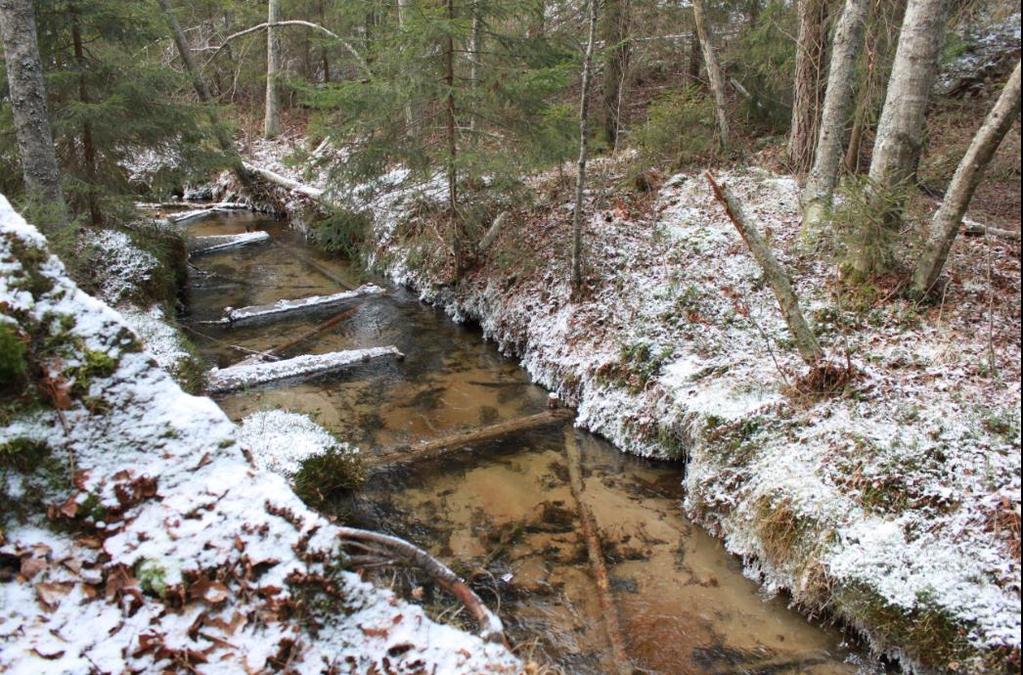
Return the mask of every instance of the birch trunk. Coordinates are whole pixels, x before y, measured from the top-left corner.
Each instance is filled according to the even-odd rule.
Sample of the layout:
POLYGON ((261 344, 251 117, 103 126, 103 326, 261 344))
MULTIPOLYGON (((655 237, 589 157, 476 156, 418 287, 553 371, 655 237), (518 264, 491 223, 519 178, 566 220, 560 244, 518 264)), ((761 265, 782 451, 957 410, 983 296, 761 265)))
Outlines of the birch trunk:
POLYGON ((714 100, 719 136, 719 147, 723 152, 727 152, 730 144, 730 138, 724 78, 711 41, 703 0, 693 0, 693 11, 696 28, 714 100))
POLYGON ((824 46, 827 3, 823 0, 798 0, 799 27, 796 54, 791 125, 787 149, 788 159, 795 173, 802 174, 810 168, 814 154, 814 144, 817 138, 821 93, 821 75, 824 46))
POLYGON ((951 246, 959 231, 960 224, 975 191, 990 161, 1006 133, 1012 128, 1021 108, 1021 84, 1020 61, 1017 65, 994 106, 988 114, 959 164, 941 205, 932 218, 926 243, 914 273, 912 292, 921 297, 934 286, 947 259, 951 246))
POLYGON ((35 19, 31 0, 0 0, 0 35, 2 39, 16 136, 26 190, 50 209, 43 217, 49 222, 39 223, 48 234, 56 233, 67 225, 67 212, 60 181, 60 176, 48 114, 42 66, 38 48, 35 19))
POLYGON ((803 226, 805 231, 816 229, 831 206, 842 156, 844 130, 854 99, 856 62, 862 45, 864 24, 867 16, 870 0, 847 0, 836 28, 815 158, 813 166, 802 194, 803 226))
MULTIPOLYGON (((927 104, 937 73, 939 57, 943 46, 946 23, 950 4, 949 0, 909 0, 904 19, 883 109, 878 125, 869 175, 875 211, 886 228, 895 230, 901 222, 901 201, 896 194, 911 179, 925 139, 927 104)), ((852 268, 860 277, 878 272, 885 253, 880 246, 861 246, 851 257, 852 268)))
POLYGON ((264 125, 264 138, 271 139, 277 137, 281 131, 280 123, 279 100, 277 88, 277 74, 279 69, 280 51, 280 44, 276 25, 278 21, 279 0, 268 0, 266 89, 264 125))
POLYGON ((582 285, 582 234, 583 200, 586 176, 586 167, 588 156, 588 113, 592 76, 592 65, 597 26, 597 0, 588 0, 589 26, 587 44, 584 56, 583 65, 579 120, 579 131, 580 135, 573 220, 572 266, 571 277, 571 284, 574 291, 578 291, 582 285))

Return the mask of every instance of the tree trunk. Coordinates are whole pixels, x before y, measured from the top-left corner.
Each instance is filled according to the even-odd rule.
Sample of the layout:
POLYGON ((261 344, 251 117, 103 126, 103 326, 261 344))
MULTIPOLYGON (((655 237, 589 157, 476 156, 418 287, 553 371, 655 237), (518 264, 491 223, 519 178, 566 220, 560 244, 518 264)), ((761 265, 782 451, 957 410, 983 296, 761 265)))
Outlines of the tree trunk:
POLYGON ((277 88, 277 74, 279 69, 280 53, 280 44, 276 26, 278 20, 279 0, 268 0, 266 88, 264 125, 264 137, 268 139, 274 138, 279 135, 281 130, 278 93, 277 88))
POLYGON ((38 49, 35 20, 31 0, 0 0, 0 23, 15 131, 26 189, 32 198, 48 206, 46 213, 40 215, 45 221, 38 224, 49 234, 56 233, 68 224, 68 216, 60 181, 60 176, 48 114, 42 66, 38 49))
POLYGON ((874 117, 884 98, 886 81, 890 73, 893 52, 898 36, 898 27, 903 17, 905 3, 894 0, 877 0, 874 4, 873 16, 869 18, 864 50, 865 54, 864 75, 858 89, 857 104, 845 158, 846 171, 859 174, 863 137, 876 121, 874 117))
POLYGON ((170 30, 177 51, 191 80, 193 87, 198 99, 207 106, 207 114, 219 146, 231 162, 232 170, 242 184, 247 186, 251 183, 251 178, 243 163, 232 139, 225 129, 220 125, 215 111, 212 105, 212 98, 205 82, 202 78, 201 73, 195 63, 185 35, 170 6, 169 0, 158 0, 159 5, 170 30))
POLYGON ((445 82, 447 90, 446 109, 447 171, 449 218, 455 262, 455 279, 461 279, 465 272, 467 263, 466 249, 462 224, 458 211, 457 133, 456 108, 455 104, 454 41, 451 24, 455 18, 454 0, 447 0, 447 17, 449 24, 445 42, 445 82))
MULTIPOLYGON (((927 105, 937 72, 938 62, 944 41, 945 26, 950 4, 949 0, 909 0, 904 19, 883 109, 877 130, 869 176, 874 210, 886 228, 895 230, 901 222, 902 200, 896 195, 913 176, 925 138, 927 105)), ((885 254, 879 246, 863 246, 853 253, 851 261, 853 270, 861 277, 878 272, 885 254)))
MULTIPOLYGON (((99 206, 96 192, 98 184, 98 177, 96 151, 92 131, 92 125, 87 115, 82 125, 82 141, 84 165, 88 179, 87 196, 91 224, 97 226, 102 224, 103 219, 99 206)), ((72 40, 75 59, 78 70, 78 87, 80 103, 89 104, 89 98, 85 76, 86 70, 86 63, 80 25, 80 18, 76 8, 72 6, 70 10, 72 33, 72 40)))
MULTIPOLYGON (((328 50, 326 46, 321 46, 321 58, 323 73, 323 83, 327 84, 331 82, 330 63, 328 55, 328 50)), ((326 15, 326 0, 319 0, 318 6, 320 23, 325 28, 327 24, 326 15)))
POLYGON ((701 46, 697 30, 694 25, 690 43, 690 50, 687 64, 686 81, 687 86, 694 87, 699 87, 701 84, 699 75, 701 67, 701 46))
POLYGON ((725 84, 722 72, 716 57, 709 31, 703 0, 693 0, 693 7, 694 19, 711 88, 715 103, 719 139, 719 146, 722 152, 728 152, 730 141, 725 84))
MULTIPOLYGON (((472 22, 469 47, 470 84, 474 98, 479 95, 480 88, 482 24, 482 16, 480 4, 480 0, 472 0, 472 22)), ((469 121, 470 137, 470 142, 475 143, 476 136, 477 116, 472 114, 469 121)))
POLYGON ((1021 103, 1021 84, 1020 61, 1017 65, 997 101, 972 141, 970 146, 959 164, 941 205, 931 221, 928 237, 914 274, 912 292, 921 297, 932 288, 945 264, 952 244, 958 233, 961 221, 987 166, 1005 135, 1012 127, 1020 111, 1021 103))
POLYGON ((631 52, 629 40, 629 0, 607 0, 604 21, 604 43, 611 51, 604 77, 604 129, 606 142, 613 152, 617 147, 621 124, 622 108, 628 77, 631 52))
POLYGON ((854 98, 856 60, 863 41, 863 29, 869 7, 869 0, 847 0, 835 31, 831 59, 814 164, 802 194, 803 226, 806 231, 816 229, 831 206, 841 160, 844 131, 854 98))
POLYGON ((589 26, 587 44, 584 56, 580 102, 579 123, 579 153, 577 163, 575 202, 573 216, 573 237, 571 267, 571 283, 573 291, 577 291, 581 288, 583 279, 582 242, 583 199, 586 179, 586 167, 588 156, 588 113, 592 76, 592 65, 597 26, 597 0, 588 0, 589 26))
POLYGON ((814 157, 814 144, 816 140, 820 110, 822 77, 821 77, 824 48, 827 4, 825 0, 799 0, 797 4, 799 19, 799 31, 797 39, 791 124, 787 152, 789 161, 795 173, 802 174, 809 169, 814 157))

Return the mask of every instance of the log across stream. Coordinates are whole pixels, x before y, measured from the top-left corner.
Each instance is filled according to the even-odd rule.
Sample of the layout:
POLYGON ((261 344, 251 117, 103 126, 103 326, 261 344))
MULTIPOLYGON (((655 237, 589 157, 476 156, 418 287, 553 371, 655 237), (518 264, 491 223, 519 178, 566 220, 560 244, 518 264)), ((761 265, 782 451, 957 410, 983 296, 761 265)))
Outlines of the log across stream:
MULTIPOLYGON (((719 542, 688 522, 681 511, 681 467, 631 458, 586 432, 569 431, 575 447, 566 449, 566 423, 554 416, 510 435, 486 436, 455 453, 384 469, 377 467, 346 515, 352 524, 393 533, 422 546, 468 579, 483 601, 500 615, 510 641, 523 656, 574 673, 621 672, 620 651, 639 672, 687 673, 766 672, 855 673, 857 657, 846 650, 839 632, 809 622, 779 598, 766 599, 719 542), (601 545, 609 593, 598 593, 578 504, 584 503, 601 545), (614 604, 622 645, 613 650, 603 616, 608 601, 614 604)), ((246 390, 218 397, 218 402, 235 420, 260 409, 278 408, 307 413, 341 437, 379 456, 403 447, 425 447, 436 439, 539 415, 547 409, 547 392, 533 385, 514 361, 503 357, 472 328, 458 326, 405 291, 393 287, 346 307, 344 318, 314 331, 338 311, 249 326, 206 325, 222 317, 223 309, 339 292, 338 278, 355 288, 363 281, 343 263, 316 252, 284 224, 251 214, 216 214, 189 227, 194 236, 232 234, 255 228, 271 233, 275 245, 241 248, 196 258, 189 319, 202 337, 196 339, 210 366, 225 367, 309 333, 313 336, 287 355, 319 354, 394 344, 405 360, 380 359, 302 382, 246 390)), ((447 621, 472 623, 426 584, 409 573, 387 578, 399 592, 419 595, 447 621)))

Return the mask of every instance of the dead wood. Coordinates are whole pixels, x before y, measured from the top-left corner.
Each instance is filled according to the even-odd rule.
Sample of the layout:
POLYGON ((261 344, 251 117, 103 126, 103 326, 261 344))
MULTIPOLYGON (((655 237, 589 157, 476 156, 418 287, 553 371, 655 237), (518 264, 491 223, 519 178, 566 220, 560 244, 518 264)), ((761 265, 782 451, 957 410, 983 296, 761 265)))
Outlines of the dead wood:
POLYGON ((457 432, 449 436, 411 446, 400 447, 386 451, 374 457, 367 457, 367 462, 371 467, 404 464, 438 458, 459 450, 469 445, 491 441, 519 432, 573 419, 576 412, 570 409, 562 408, 499 423, 481 428, 457 432))
POLYGON ((800 309, 798 299, 793 290, 790 278, 759 233, 752 220, 744 211, 741 204, 725 185, 719 185, 708 171, 705 175, 710 184, 717 200, 724 206, 729 217, 760 267, 778 302, 784 318, 798 350, 803 359, 812 367, 824 358, 824 353, 800 309))
POLYGON ((487 641, 507 643, 503 631, 503 626, 499 618, 487 608, 477 594, 469 587, 465 581, 444 564, 422 549, 402 539, 389 535, 354 528, 339 526, 338 530, 342 548, 357 557, 361 563, 390 564, 399 561, 422 570, 439 586, 451 594, 465 606, 480 627, 480 637, 487 641))
POLYGON ((611 592, 608 574, 598 527, 592 512, 583 499, 584 486, 578 447, 576 443, 574 428, 570 425, 565 426, 565 452, 568 466, 570 490, 575 501, 580 522, 580 533, 584 539, 597 593, 602 618, 611 648, 615 669, 618 673, 632 673, 633 669, 629 661, 619 623, 617 607, 611 592))
POLYGON ((341 277, 330 270, 325 266, 298 252, 287 246, 279 245, 279 248, 291 257, 314 270, 322 276, 330 280, 345 290, 354 290, 353 286, 342 279, 341 277))
POLYGON ((353 315, 356 311, 353 307, 339 313, 284 344, 274 348, 265 353, 267 356, 274 359, 278 358, 283 354, 297 346, 315 337, 353 315))

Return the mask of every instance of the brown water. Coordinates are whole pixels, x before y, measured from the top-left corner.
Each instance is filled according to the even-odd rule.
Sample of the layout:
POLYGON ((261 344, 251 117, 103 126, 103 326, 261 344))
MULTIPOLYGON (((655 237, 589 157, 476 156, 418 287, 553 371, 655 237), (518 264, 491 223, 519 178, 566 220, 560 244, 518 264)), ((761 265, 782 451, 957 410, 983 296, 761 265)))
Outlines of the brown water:
MULTIPOLYGON (((593 513, 603 540, 615 600, 630 659, 638 672, 687 673, 846 673, 858 671, 838 632, 808 621, 779 598, 765 599, 719 542, 688 522, 681 512, 681 466, 629 457, 591 434, 569 428, 533 430, 431 463, 375 474, 355 501, 353 514, 359 523, 401 535, 430 550, 465 575, 487 603, 499 612, 520 654, 571 673, 606 672, 610 667, 608 643, 568 481, 564 434, 573 434, 581 455, 585 502, 593 513)), ((479 331, 456 325, 403 290, 390 288, 386 295, 357 301, 355 314, 301 350, 316 352, 394 344, 406 354, 404 362, 373 362, 347 372, 289 386, 246 391, 218 400, 235 420, 259 409, 280 408, 313 414, 320 423, 369 452, 542 411, 547 392, 531 384, 522 369, 482 341, 479 331)), ((247 214, 212 217, 190 227, 191 234, 230 234, 250 227, 269 230, 275 243, 196 258, 190 317, 201 351, 213 363, 226 366, 247 356, 239 347, 266 351, 324 320, 322 316, 237 329, 198 324, 220 316, 225 305, 235 307, 340 290, 335 283, 296 256, 312 258, 355 286, 359 279, 345 264, 316 253, 282 223, 247 214)), ((394 576, 393 583, 414 588, 418 580, 394 576)))

